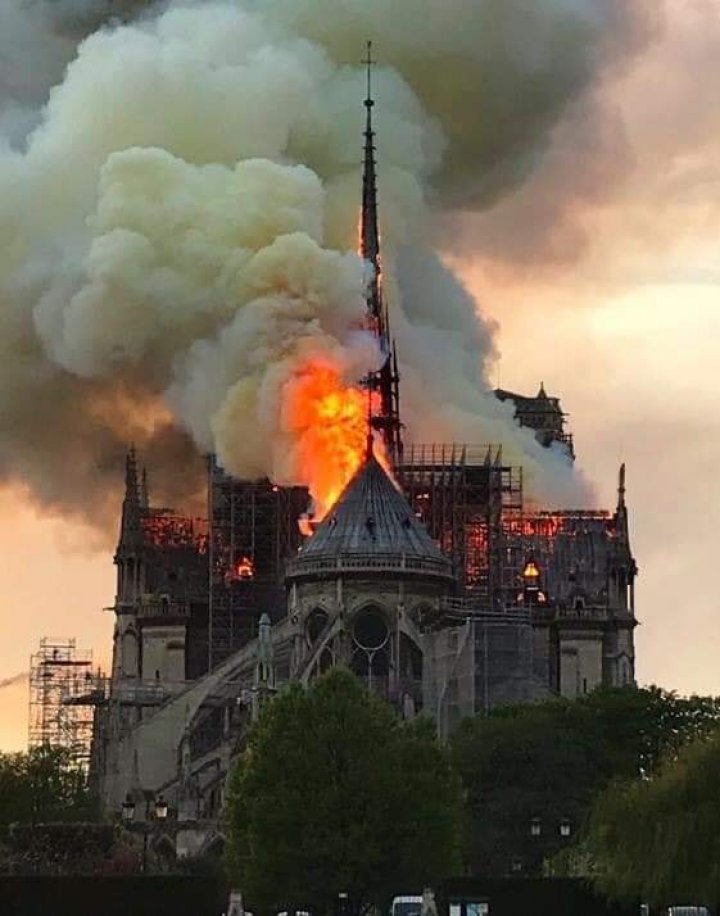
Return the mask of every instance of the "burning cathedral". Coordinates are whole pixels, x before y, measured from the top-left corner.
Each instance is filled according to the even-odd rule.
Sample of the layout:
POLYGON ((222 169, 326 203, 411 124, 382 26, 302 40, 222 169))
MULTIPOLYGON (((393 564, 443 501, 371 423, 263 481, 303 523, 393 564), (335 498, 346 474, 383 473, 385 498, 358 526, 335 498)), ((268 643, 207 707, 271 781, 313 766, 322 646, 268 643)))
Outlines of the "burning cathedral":
MULTIPOLYGON (((91 772, 106 806, 118 810, 126 798, 162 794, 176 816, 176 854, 196 855, 221 839, 217 825, 226 775, 261 704, 290 681, 306 683, 333 665, 344 664, 406 716, 429 715, 445 738, 463 717, 480 715, 496 704, 529 701, 553 695, 573 697, 601 686, 634 682, 634 579, 637 571, 629 541, 623 467, 620 471, 615 511, 538 511, 523 500, 523 468, 504 461, 502 446, 404 443, 400 404, 400 373, 381 284, 372 97, 367 91, 360 253, 373 269, 367 292, 367 327, 376 338, 383 362, 357 388, 364 433, 354 471, 320 517, 309 517, 307 489, 232 477, 210 456, 207 467, 207 519, 194 519, 153 505, 146 476, 133 449, 128 452, 119 540, 112 673, 91 692, 96 711, 91 772)), ((532 430, 542 446, 562 451, 568 463, 575 457, 560 403, 541 387, 535 398, 497 389, 496 398, 514 405, 516 422, 532 430)))

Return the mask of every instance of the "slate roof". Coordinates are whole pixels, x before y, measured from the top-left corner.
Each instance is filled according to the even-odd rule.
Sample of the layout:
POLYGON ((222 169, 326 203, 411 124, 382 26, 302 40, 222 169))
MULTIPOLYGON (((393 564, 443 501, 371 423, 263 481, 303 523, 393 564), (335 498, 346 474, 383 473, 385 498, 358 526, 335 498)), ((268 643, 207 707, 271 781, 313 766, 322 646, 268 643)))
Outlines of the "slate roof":
MULTIPOLYGON (((427 570, 446 575, 451 574, 451 563, 435 543, 403 495, 396 487, 372 453, 349 483, 335 504, 292 562, 293 568, 299 571, 303 564, 318 560, 347 557, 366 558, 370 567, 373 561, 385 558, 407 561, 415 567, 415 561, 428 561, 427 570)), ((420 572, 425 563, 421 563, 415 569, 420 572)))

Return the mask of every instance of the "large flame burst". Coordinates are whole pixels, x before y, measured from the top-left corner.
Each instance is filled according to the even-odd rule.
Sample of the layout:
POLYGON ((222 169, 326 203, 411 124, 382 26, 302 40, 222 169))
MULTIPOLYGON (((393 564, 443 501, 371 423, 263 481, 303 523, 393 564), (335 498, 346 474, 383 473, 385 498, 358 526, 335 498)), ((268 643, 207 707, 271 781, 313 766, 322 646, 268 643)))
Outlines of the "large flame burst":
MULTIPOLYGON (((330 362, 314 359, 303 366, 285 390, 284 411, 286 427, 296 442, 295 454, 297 478, 307 482, 314 504, 315 519, 320 520, 337 499, 348 482, 362 464, 367 446, 368 424, 368 392, 359 387, 344 383, 338 368, 330 362)), ((382 449, 377 443, 375 447, 382 459, 382 449)))

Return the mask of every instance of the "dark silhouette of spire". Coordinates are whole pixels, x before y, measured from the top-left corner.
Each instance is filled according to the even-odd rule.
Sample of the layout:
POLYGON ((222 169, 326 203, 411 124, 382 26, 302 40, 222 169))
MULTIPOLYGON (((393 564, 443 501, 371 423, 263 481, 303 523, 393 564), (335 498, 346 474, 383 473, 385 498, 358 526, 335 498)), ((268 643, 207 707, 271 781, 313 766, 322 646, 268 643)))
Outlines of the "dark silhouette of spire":
MULTIPOLYGON (((372 117, 373 103, 371 79, 374 61, 372 57, 372 42, 367 42, 367 57, 364 62, 367 68, 367 89, 365 101, 366 116, 362 197, 361 246, 361 253, 364 259, 372 264, 375 269, 374 286, 379 292, 380 254, 377 202, 377 190, 375 160, 374 132, 372 117)), ((372 297, 368 303, 374 318, 383 321, 381 296, 372 297)))
POLYGON ((611 581, 611 587, 615 589, 614 601, 619 608, 634 615, 634 582, 638 569, 630 547, 628 511, 626 503, 625 466, 623 462, 619 468, 618 483, 618 496, 616 510, 613 518, 615 533, 615 547, 611 581))
POLYGON ((141 516, 142 512, 141 495, 138 477, 137 457, 134 445, 130 445, 126 455, 125 470, 125 492, 122 505, 121 524, 118 552, 126 551, 136 546, 141 540, 141 516))
POLYGON ((624 546, 629 544, 628 514, 627 510, 626 501, 625 472, 625 463, 623 462, 620 467, 618 478, 618 496, 615 516, 616 520, 616 528, 621 542, 624 546))
POLYGON ((139 493, 137 461, 135 446, 131 443, 126 456, 125 483, 125 491, 124 504, 133 505, 139 505, 139 493))
POLYGON ((140 487, 140 502, 143 509, 147 510, 149 507, 149 490, 147 470, 145 466, 143 466, 140 487))
POLYGON ((378 341, 383 359, 381 367, 369 375, 367 382, 370 389, 379 392, 379 407, 371 418, 371 426, 381 433, 390 460, 394 466, 402 460, 401 422, 399 415, 399 377, 395 347, 390 338, 388 315, 382 296, 382 271, 378 222, 377 189, 372 111, 375 103, 372 94, 372 42, 368 41, 365 63, 367 68, 367 91, 364 103, 366 110, 360 243, 360 250, 362 257, 372 265, 373 273, 368 285, 367 302, 369 324, 378 341))

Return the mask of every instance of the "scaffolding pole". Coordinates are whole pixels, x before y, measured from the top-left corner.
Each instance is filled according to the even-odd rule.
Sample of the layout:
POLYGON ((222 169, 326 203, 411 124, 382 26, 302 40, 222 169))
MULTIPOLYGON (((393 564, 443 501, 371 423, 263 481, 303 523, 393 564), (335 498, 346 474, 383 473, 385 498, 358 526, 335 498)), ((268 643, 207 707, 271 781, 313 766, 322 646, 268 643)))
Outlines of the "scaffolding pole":
POLYGON ((80 694, 93 677, 91 652, 79 653, 75 639, 53 639, 45 637, 41 639, 38 650, 30 656, 30 685, 28 746, 30 750, 42 747, 52 747, 63 748, 68 752, 70 765, 88 771, 92 738, 93 712, 92 706, 68 704, 66 699, 80 694))

